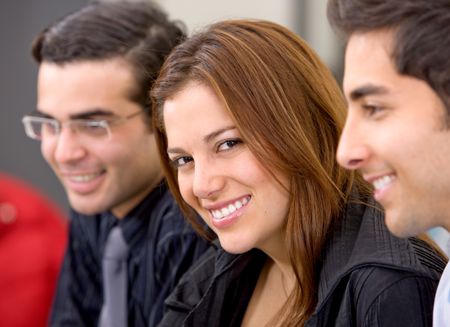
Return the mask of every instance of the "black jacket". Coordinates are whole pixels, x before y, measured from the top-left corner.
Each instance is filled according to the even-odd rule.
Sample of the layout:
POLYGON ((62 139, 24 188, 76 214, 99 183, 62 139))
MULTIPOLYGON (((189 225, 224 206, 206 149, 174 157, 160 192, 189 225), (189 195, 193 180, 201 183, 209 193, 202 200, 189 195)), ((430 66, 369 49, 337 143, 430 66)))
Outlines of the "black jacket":
MULTIPOLYGON (((318 303, 314 313, 307 322, 305 326, 431 326, 433 301, 440 275, 445 266, 445 261, 425 243, 417 239, 399 239, 390 234, 385 225, 383 214, 377 209, 360 205, 351 205, 342 220, 335 226, 324 250, 323 261, 320 273, 318 292, 318 303)), ((184 276, 175 290, 166 301, 167 310, 160 326, 225 327, 240 325, 266 257, 264 253, 256 250, 240 255, 228 254, 219 247, 206 253, 199 263, 184 276)))
POLYGON ((119 224, 129 248, 127 267, 128 294, 127 302, 128 326, 139 327, 149 326, 154 327, 161 320, 164 309, 164 300, 168 296, 184 273, 209 247, 209 243, 199 237, 186 222, 164 182, 151 191, 134 209, 121 219, 117 219, 111 212, 103 212, 96 215, 85 215, 72 211, 69 234, 69 241, 60 275, 49 326, 54 327, 81 326, 86 327, 97 326, 104 299, 103 290, 102 261, 107 238, 112 228, 119 224))

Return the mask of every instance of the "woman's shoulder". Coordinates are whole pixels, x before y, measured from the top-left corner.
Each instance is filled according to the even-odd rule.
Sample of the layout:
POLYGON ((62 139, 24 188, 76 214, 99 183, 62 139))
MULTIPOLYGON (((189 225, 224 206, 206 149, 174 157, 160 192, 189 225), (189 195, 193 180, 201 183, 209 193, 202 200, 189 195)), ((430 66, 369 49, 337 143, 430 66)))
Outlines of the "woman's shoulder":
POLYGON ((259 251, 252 251, 237 255, 226 253, 216 242, 213 247, 207 250, 189 270, 185 273, 172 293, 165 301, 166 311, 161 326, 183 326, 188 319, 190 322, 189 326, 197 326, 193 321, 212 321, 220 316, 226 306, 242 301, 250 294, 265 258, 259 251))
POLYGON ((220 250, 214 246, 211 246, 195 263, 184 275, 180 280, 172 297, 175 296, 178 298, 182 297, 185 298, 193 298, 198 292, 203 293, 202 291, 209 285, 215 274, 215 267, 218 254, 220 250))

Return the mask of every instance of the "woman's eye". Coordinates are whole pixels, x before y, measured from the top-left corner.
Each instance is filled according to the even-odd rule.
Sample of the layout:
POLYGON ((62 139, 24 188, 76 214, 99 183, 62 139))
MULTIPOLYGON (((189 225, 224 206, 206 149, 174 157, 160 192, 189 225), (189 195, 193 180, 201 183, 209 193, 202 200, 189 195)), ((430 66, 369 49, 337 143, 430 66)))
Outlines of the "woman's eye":
POLYGON ((172 159, 171 163, 173 167, 178 168, 182 167, 193 161, 192 157, 187 156, 184 156, 180 157, 172 159))
POLYGON ((234 139, 236 140, 227 140, 219 144, 218 148, 218 151, 223 151, 228 150, 232 148, 241 143, 242 143, 242 141, 238 139, 234 139))

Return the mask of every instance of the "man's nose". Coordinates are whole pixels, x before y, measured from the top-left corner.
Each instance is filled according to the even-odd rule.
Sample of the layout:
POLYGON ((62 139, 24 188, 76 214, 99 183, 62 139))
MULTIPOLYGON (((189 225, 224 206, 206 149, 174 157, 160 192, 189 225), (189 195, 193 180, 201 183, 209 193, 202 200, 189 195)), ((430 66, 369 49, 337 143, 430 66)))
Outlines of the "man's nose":
POLYGON ((54 155, 57 162, 62 163, 67 163, 78 160, 84 156, 86 152, 83 144, 81 143, 77 134, 69 125, 64 128, 62 128, 56 140, 55 151, 54 155))
POLYGON ((369 156, 369 151, 367 146, 364 142, 364 135, 361 135, 361 128, 357 122, 350 116, 348 116, 342 133, 340 137, 339 143, 336 156, 338 163, 343 167, 351 170, 358 169, 362 167, 369 156))

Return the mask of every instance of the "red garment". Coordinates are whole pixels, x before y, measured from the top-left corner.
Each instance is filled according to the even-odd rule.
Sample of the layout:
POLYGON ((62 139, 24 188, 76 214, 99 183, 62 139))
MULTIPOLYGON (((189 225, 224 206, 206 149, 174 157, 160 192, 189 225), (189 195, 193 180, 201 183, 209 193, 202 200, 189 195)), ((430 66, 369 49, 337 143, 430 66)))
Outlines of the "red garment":
POLYGON ((44 197, 35 189, 21 181, 0 173, 0 326, 11 327, 34 327, 47 326, 47 322, 66 243, 67 235, 66 220, 54 204, 44 197))

